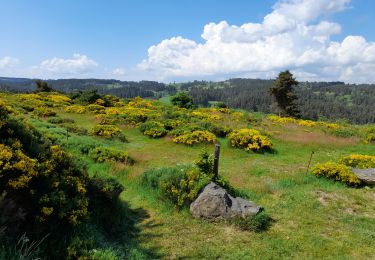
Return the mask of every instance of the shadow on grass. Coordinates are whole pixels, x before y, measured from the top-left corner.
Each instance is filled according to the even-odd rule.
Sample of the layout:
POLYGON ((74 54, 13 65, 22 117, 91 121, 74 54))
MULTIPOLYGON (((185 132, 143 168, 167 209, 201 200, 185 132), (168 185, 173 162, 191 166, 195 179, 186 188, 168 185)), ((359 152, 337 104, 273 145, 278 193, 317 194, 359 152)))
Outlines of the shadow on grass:
POLYGON ((94 218, 95 225, 101 227, 101 232, 104 236, 107 244, 114 249, 121 252, 121 256, 127 259, 159 259, 164 256, 158 252, 160 248, 156 247, 145 248, 141 246, 141 241, 146 239, 148 240, 158 236, 157 235, 143 234, 142 229, 146 229, 149 230, 160 225, 149 221, 146 223, 142 223, 151 217, 145 209, 141 208, 132 209, 128 203, 124 201, 119 201, 115 208, 108 210, 107 214, 94 218))

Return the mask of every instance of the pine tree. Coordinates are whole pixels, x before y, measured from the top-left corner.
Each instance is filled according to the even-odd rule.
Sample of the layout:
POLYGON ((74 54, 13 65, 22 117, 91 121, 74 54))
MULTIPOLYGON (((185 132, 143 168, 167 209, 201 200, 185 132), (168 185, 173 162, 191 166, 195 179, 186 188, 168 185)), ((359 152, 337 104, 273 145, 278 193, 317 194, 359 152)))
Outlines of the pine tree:
POLYGON ((294 77, 293 79, 293 74, 286 70, 287 71, 280 72, 278 77, 277 77, 273 86, 270 90, 270 94, 274 96, 276 100, 278 106, 282 111, 285 115, 295 117, 300 117, 300 112, 297 107, 295 103, 297 96, 295 95, 293 87, 298 85, 298 81, 294 77))

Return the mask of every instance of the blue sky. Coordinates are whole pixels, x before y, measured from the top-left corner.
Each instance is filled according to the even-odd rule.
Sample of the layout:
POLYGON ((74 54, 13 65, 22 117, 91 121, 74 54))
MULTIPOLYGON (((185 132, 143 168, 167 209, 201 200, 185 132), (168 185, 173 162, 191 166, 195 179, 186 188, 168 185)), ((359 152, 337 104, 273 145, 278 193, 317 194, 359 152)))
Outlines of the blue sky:
POLYGON ((131 80, 151 79, 163 81, 201 79, 221 79, 231 77, 253 77, 268 78, 273 76, 282 69, 291 69, 299 79, 314 80, 342 80, 350 82, 367 82, 373 80, 367 71, 375 66, 374 42, 375 34, 373 28, 375 24, 375 0, 291 0, 281 1, 261 0, 256 1, 242 0, 225 1, 203 0, 175 1, 169 0, 79 1, 75 0, 55 1, 3 0, 0 7, 0 76, 19 76, 47 78, 84 78, 89 77, 131 80), (362 54, 354 55, 351 49, 361 49, 362 54), (310 11, 312 2, 316 5, 322 4, 318 8, 310 11), (266 15, 273 19, 271 23, 264 23, 266 15), (314 30, 321 23, 318 36, 314 30), (300 10, 303 16, 296 15, 294 10, 300 10), (155 46, 153 53, 147 52, 151 46, 155 46), (261 25, 260 29, 253 29, 254 25, 261 25), (206 37, 201 37, 205 29, 206 37), (331 58, 325 60, 319 56, 331 58), (334 1, 333 7, 327 8, 334 1), (347 38, 351 36, 362 38, 347 38))

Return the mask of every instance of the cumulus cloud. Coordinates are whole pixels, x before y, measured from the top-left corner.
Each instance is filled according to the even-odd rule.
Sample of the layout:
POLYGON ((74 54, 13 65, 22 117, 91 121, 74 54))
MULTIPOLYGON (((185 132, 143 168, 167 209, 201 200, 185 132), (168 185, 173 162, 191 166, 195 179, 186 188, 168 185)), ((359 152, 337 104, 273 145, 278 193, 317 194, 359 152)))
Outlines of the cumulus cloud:
POLYGON ((151 72, 165 79, 171 78, 196 77, 227 75, 240 75, 265 77, 274 74, 283 69, 292 69, 300 79, 319 80, 342 80, 348 82, 374 82, 375 78, 370 78, 368 69, 375 67, 375 42, 369 42, 361 36, 347 35, 342 42, 331 40, 332 36, 341 33, 341 25, 327 20, 330 15, 345 10, 351 0, 282 0, 273 5, 273 11, 265 16, 262 23, 248 23, 238 26, 229 24, 225 21, 206 24, 201 35, 205 42, 199 43, 179 36, 164 40, 148 49, 148 57, 138 65, 140 69, 151 72))
POLYGON ((18 64, 19 60, 16 58, 8 56, 4 56, 6 57, 0 58, 0 69, 4 69, 16 66, 18 64))
POLYGON ((49 72, 56 75, 79 75, 87 73, 92 71, 92 70, 99 65, 93 60, 89 58, 85 55, 78 54, 74 54, 72 58, 68 59, 53 57, 55 58, 45 60, 40 63, 42 64, 36 68, 40 70, 49 72))
POLYGON ((115 68, 112 72, 112 73, 114 76, 118 76, 121 77, 126 75, 126 70, 123 68, 115 68))

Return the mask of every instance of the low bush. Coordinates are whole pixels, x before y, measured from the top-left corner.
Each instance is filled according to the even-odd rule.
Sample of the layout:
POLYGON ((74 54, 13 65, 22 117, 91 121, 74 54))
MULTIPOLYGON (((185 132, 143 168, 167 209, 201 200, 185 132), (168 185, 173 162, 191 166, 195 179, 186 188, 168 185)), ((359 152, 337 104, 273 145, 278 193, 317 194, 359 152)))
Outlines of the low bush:
POLYGON ((199 143, 215 143, 216 141, 216 136, 212 133, 208 131, 204 131, 196 130, 198 131, 194 131, 191 133, 187 133, 176 137, 172 140, 176 143, 180 143, 188 145, 191 145, 199 143))
POLYGON ((271 225, 273 221, 273 219, 263 211, 259 213, 254 216, 250 216, 245 218, 239 217, 231 219, 230 222, 236 226, 240 229, 244 231, 248 231, 259 232, 267 230, 271 225))
POLYGON ((252 129, 244 128, 246 129, 235 130, 228 135, 230 141, 232 146, 235 147, 239 148, 243 148, 247 151, 261 152, 266 151, 272 151, 272 144, 267 137, 261 135, 259 131, 252 129))
POLYGON ((96 114, 104 113, 105 107, 101 105, 95 104, 91 104, 86 107, 88 111, 92 112, 96 114))
POLYGON ((112 178, 106 179, 101 178, 96 176, 90 178, 88 185, 90 192, 90 197, 96 197, 97 200, 99 196, 100 197, 112 203, 118 199, 120 194, 124 190, 124 186, 117 181, 117 180, 112 178))
POLYGON ((194 167, 190 166, 179 166, 175 167, 152 169, 145 172, 142 178, 142 183, 154 189, 159 190, 161 197, 167 200, 172 203, 176 208, 181 208, 185 206, 189 206, 196 198, 203 187, 209 183, 210 179, 205 175, 200 173, 198 169, 194 167))
POLYGON ((56 124, 68 124, 75 123, 74 119, 68 118, 52 117, 51 116, 48 120, 49 123, 56 124))
POLYGON ((34 114, 40 117, 46 117, 55 116, 56 114, 56 112, 49 108, 43 107, 38 107, 33 110, 33 112, 34 114))
POLYGON ((100 147, 96 147, 96 148, 90 150, 89 155, 93 160, 100 163, 107 162, 120 162, 128 164, 133 164, 134 160, 128 155, 128 153, 123 151, 111 148, 100 147))
POLYGON ((86 112, 86 107, 84 106, 74 105, 70 105, 72 106, 68 106, 63 109, 67 112, 73 113, 82 114, 86 112))
POLYGON ((139 130, 145 135, 155 138, 157 138, 165 136, 167 134, 167 130, 164 128, 164 124, 154 121, 146 121, 146 122, 141 124, 139 130))
POLYGON ((364 155, 358 154, 353 154, 342 158, 340 161, 340 163, 350 167, 357 168, 375 168, 375 156, 364 155))
POLYGON ((86 128, 71 124, 64 124, 63 126, 69 131, 67 132, 77 133, 75 134, 82 135, 86 135, 88 134, 88 130, 86 128))
POLYGON ((98 124, 100 125, 96 125, 90 130, 90 134, 93 135, 108 138, 112 138, 117 137, 120 135, 121 131, 122 130, 114 125, 104 125, 98 124))
POLYGON ((314 167, 313 166, 312 173, 313 175, 319 177, 325 177, 339 181, 344 183, 350 186, 357 186, 361 185, 361 181, 352 171, 349 166, 332 162, 326 162, 328 163, 319 164, 314 167))

